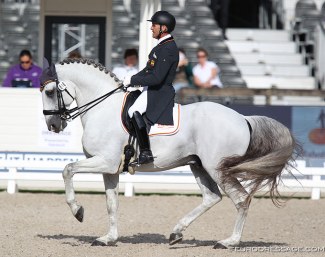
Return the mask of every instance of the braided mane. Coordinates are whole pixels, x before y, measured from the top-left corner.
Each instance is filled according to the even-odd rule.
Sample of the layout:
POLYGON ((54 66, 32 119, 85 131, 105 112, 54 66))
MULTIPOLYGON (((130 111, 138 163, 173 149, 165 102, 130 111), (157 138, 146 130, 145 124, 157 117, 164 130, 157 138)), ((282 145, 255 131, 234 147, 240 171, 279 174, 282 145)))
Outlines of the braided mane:
POLYGON ((122 83, 124 82, 117 78, 117 77, 112 71, 108 70, 105 66, 100 63, 99 63, 92 59, 84 58, 66 58, 58 64, 61 64, 59 65, 78 63, 90 65, 94 67, 94 68, 98 68, 98 69, 106 74, 111 75, 109 76, 115 79, 113 80, 120 85, 124 84, 122 83))

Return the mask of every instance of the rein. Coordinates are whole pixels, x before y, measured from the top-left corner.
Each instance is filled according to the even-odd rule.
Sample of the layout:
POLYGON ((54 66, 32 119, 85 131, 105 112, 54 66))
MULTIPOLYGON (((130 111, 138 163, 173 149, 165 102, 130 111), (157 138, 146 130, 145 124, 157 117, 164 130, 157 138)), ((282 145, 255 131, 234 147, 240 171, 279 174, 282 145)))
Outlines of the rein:
POLYGON ((124 85, 122 85, 107 93, 82 106, 73 108, 74 109, 67 109, 65 105, 62 93, 64 90, 74 101, 75 99, 70 93, 67 89, 67 86, 62 82, 57 81, 59 80, 48 80, 50 81, 46 81, 41 87, 40 89, 42 92, 47 83, 54 82, 56 83, 57 90, 58 106, 58 110, 43 110, 43 114, 46 115, 59 115, 61 120, 73 120, 77 117, 91 109, 106 99, 113 94, 118 90, 122 89, 124 92, 124 85), (83 109, 82 112, 78 110, 83 109))

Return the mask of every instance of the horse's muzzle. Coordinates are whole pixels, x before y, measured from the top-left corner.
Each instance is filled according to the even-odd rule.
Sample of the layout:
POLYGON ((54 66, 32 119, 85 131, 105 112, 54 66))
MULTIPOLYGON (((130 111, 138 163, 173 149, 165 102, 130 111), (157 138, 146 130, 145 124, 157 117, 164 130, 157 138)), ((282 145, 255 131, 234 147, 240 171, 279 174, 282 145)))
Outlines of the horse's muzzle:
POLYGON ((48 126, 48 130, 52 132, 58 133, 64 130, 64 129, 67 125, 67 122, 63 121, 62 121, 58 124, 50 123, 48 126))

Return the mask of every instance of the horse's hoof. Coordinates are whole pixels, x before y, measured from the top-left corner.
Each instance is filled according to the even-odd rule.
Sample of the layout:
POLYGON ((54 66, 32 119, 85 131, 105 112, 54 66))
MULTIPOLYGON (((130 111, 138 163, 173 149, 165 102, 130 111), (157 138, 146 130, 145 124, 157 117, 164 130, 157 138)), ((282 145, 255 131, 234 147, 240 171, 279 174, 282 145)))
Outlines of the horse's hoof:
POLYGON ((172 233, 171 235, 170 233, 169 244, 172 245, 173 245, 177 243, 182 241, 183 237, 182 233, 172 233))
POLYGON ((218 242, 214 245, 213 249, 228 249, 226 246, 218 242))
POLYGON ((105 243, 96 239, 96 240, 93 241, 91 245, 92 246, 116 246, 116 241, 112 242, 105 243))
POLYGON ((83 222, 84 212, 84 208, 81 206, 80 206, 76 214, 75 213, 75 217, 79 222, 83 222))
POLYGON ((96 240, 94 240, 91 245, 92 246, 107 246, 104 242, 96 240))

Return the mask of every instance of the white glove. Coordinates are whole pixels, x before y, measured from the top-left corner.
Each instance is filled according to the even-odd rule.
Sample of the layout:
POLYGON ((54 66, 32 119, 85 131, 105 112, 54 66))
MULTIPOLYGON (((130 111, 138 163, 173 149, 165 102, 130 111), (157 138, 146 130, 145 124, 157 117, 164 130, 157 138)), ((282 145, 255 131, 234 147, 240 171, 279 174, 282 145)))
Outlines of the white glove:
POLYGON ((131 77, 133 76, 129 75, 126 75, 123 80, 124 87, 125 86, 129 86, 131 83, 131 77))

